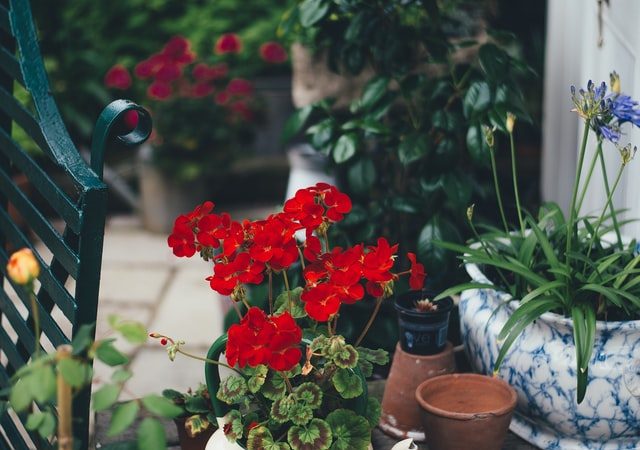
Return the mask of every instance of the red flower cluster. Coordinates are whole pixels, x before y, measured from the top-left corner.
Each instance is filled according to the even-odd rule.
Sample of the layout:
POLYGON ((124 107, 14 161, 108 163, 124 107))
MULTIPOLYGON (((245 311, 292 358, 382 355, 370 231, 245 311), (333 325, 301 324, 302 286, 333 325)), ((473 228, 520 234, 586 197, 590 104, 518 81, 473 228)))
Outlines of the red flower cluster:
POLYGON ((271 41, 262 44, 259 49, 260 57, 266 62, 272 64, 277 64, 285 62, 287 60, 288 56, 286 51, 282 45, 276 42, 271 41))
POLYGON ((124 66, 120 64, 116 64, 107 72, 104 78, 104 83, 107 87, 116 89, 125 90, 131 86, 132 82, 131 76, 128 70, 124 66))
POLYGON ((288 312, 278 315, 267 316, 265 312, 259 308, 252 307, 238 324, 232 325, 229 329, 225 355, 230 366, 238 365, 241 369, 247 365, 254 367, 262 364, 267 365, 276 371, 288 371, 301 361, 302 353, 299 346, 302 338, 302 331, 293 318, 288 312))
POLYGON ((242 42, 237 34, 233 33, 228 33, 221 35, 215 43, 214 52, 219 55, 230 53, 231 54, 239 54, 242 50, 242 42))
MULTIPOLYGON (((168 241, 175 255, 189 257, 197 251, 214 260, 214 274, 208 278, 211 288, 223 295, 230 295, 237 300, 242 294, 241 284, 261 284, 268 269, 269 273, 285 271, 295 263, 301 251, 308 263, 303 272, 305 284, 301 297, 308 315, 314 320, 323 322, 331 319, 344 303, 350 304, 362 299, 365 293, 382 298, 398 275, 391 272, 398 246, 389 244, 385 238, 380 238, 375 246, 358 245, 348 248, 323 249, 319 236, 326 240, 326 229, 332 223, 340 221, 351 209, 351 202, 348 196, 333 186, 319 182, 314 186, 299 190, 294 197, 285 203, 283 212, 274 214, 263 220, 236 222, 227 214, 212 214, 213 203, 206 202, 187 214, 178 217, 168 241), (307 237, 304 244, 298 244, 295 238, 296 231, 304 229, 307 237)), ((409 253, 411 289, 420 289, 424 281, 424 267, 416 261, 416 255, 409 253)))

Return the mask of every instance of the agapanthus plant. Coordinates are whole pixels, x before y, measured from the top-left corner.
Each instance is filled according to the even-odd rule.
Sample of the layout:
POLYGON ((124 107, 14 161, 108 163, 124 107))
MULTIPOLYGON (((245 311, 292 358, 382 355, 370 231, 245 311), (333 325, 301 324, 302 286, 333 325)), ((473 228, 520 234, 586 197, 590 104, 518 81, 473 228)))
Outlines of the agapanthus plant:
MULTIPOLYGON (((373 364, 385 364, 388 359, 386 352, 359 347, 383 300, 392 294, 394 282, 402 275, 408 275, 411 289, 422 289, 425 276, 424 267, 417 262, 414 254, 409 253, 410 269, 401 273, 393 273, 397 247, 382 237, 372 246, 356 245, 347 248, 331 247, 328 238, 328 229, 351 211, 351 199, 332 185, 320 183, 315 186, 300 190, 284 204, 283 210, 262 220, 237 222, 225 213, 213 213, 213 202, 205 202, 189 213, 178 217, 168 242, 176 256, 191 257, 198 251, 202 258, 213 263, 213 274, 207 278, 213 290, 232 299, 241 320, 229 328, 225 354, 228 366, 237 372, 222 382, 216 397, 234 407, 226 417, 224 431, 230 441, 237 441, 251 450, 270 448, 278 449, 333 448, 366 449, 370 442, 371 429, 378 423, 379 405, 371 398, 364 413, 358 414, 351 405, 352 400, 361 396, 366 388, 363 378, 372 374, 373 364), (355 303, 365 298, 365 293, 377 298, 377 308, 357 341, 351 344, 335 332, 342 305, 355 303), (264 283, 269 285, 266 311, 250 304, 246 286, 264 283), (273 289, 275 277, 282 278, 286 290, 276 294, 273 289), (293 271, 301 271, 302 286, 292 286, 293 271), (306 236, 302 242, 296 239, 296 234, 306 236)), ((168 339, 170 354, 183 353, 182 343, 154 333, 157 338, 168 339)))
POLYGON ((592 355, 597 320, 628 320, 640 318, 640 258, 637 253, 636 240, 624 240, 619 229, 623 224, 612 202, 623 172, 634 156, 636 147, 621 144, 624 126, 640 126, 640 104, 620 91, 620 80, 615 71, 611 76, 610 93, 605 82, 598 85, 589 80, 586 89, 570 88, 575 110, 585 123, 567 219, 557 204, 549 203, 542 206, 537 216, 523 212, 519 202, 513 135, 515 116, 507 115, 506 127, 511 145, 513 184, 519 223, 514 231, 505 220, 495 164, 495 140, 492 129, 485 128, 486 141, 489 147, 499 208, 502 216, 503 230, 492 228, 482 236, 477 233, 473 221, 473 207, 468 210, 469 223, 476 237, 468 247, 445 243, 440 243, 445 247, 461 252, 463 261, 481 265, 496 285, 469 283, 445 291, 440 297, 471 288, 499 288, 521 302, 498 335, 502 345, 494 367, 497 372, 508 350, 523 329, 546 312, 556 312, 572 319, 577 361, 577 403, 581 402, 586 394, 589 364, 592 355), (599 211, 581 217, 581 208, 597 164, 601 170, 606 201, 599 211), (603 149, 604 141, 610 141, 620 154, 619 168, 612 184, 609 179, 603 149), (596 135, 596 146, 586 170, 587 144, 590 132, 596 135))

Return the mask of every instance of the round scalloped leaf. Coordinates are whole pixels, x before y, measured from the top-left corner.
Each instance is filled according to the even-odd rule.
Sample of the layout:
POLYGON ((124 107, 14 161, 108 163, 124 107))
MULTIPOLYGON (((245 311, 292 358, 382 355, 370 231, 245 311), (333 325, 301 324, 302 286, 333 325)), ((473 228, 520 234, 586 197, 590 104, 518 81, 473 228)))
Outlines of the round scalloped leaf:
POLYGON ((252 369, 251 376, 247 381, 247 385, 250 392, 254 393, 258 392, 265 382, 268 372, 268 367, 265 365, 260 365, 252 369))
POLYGON ((283 398, 286 393, 286 387, 284 379, 281 375, 273 371, 269 371, 264 384, 262 387, 261 392, 267 399, 274 401, 283 398))
POLYGON ((379 400, 375 398, 369 397, 368 399, 366 413, 366 418, 372 428, 376 426, 379 422, 381 414, 381 405, 379 400))
POLYGON ((352 345, 347 344, 340 350, 336 352, 332 355, 334 363, 339 367, 344 369, 351 368, 355 367, 358 363, 358 353, 352 345))
POLYGON ((388 363, 389 359, 389 353, 382 349, 374 349, 376 350, 360 347, 357 350, 361 360, 363 359, 377 365, 384 365, 388 363))
POLYGON ((227 439, 232 443, 243 437, 244 430, 241 413, 237 410, 231 410, 225 415, 223 420, 225 424, 223 428, 224 433, 227 439))
POLYGON ((325 353, 325 349, 329 344, 329 340, 326 336, 322 335, 321 336, 317 336, 312 342, 311 344, 311 348, 314 353, 320 353, 324 354, 325 353))
POLYGON ((292 407, 289 415, 292 422, 296 425, 305 425, 309 423, 313 418, 313 409, 307 405, 303 403, 295 403, 292 407))
POLYGON ((284 423, 291 420, 292 410, 295 403, 294 399, 290 395, 276 400, 272 405, 271 410, 271 419, 275 421, 280 423, 284 423))
POLYGON ((331 428, 333 439, 333 443, 330 448, 333 450, 367 450, 371 440, 371 428, 368 422, 364 417, 358 416, 355 412, 345 409, 339 409, 334 411, 327 416, 326 421, 331 428))
POLYGON ((290 446, 286 443, 281 443, 275 442, 271 433, 265 426, 260 426, 252 429, 249 433, 247 441, 247 450, 290 450, 290 446))
POLYGON ((312 409, 316 409, 320 407, 322 403, 323 395, 321 388, 316 384, 311 382, 307 382, 302 384, 297 387, 294 393, 295 398, 303 402, 312 409))
POLYGON ((230 376, 221 382, 217 394, 217 398, 222 401, 228 404, 235 404, 240 403, 242 399, 247 393, 247 384, 244 378, 237 376, 230 376))
POLYGON ((338 393, 345 399, 354 398, 362 394, 363 390, 361 379, 353 371, 346 369, 338 369, 332 377, 332 382, 338 393))
POLYGON ((288 441, 293 450, 326 450, 330 448, 332 440, 332 431, 328 423, 323 420, 315 418, 307 426, 292 426, 289 430, 287 436, 288 441))

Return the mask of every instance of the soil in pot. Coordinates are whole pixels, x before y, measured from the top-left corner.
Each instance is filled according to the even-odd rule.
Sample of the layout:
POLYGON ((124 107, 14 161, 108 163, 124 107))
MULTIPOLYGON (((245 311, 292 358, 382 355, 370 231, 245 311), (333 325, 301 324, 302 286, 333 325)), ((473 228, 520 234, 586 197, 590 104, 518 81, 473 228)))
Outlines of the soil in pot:
POLYGON ((394 304, 398 317, 400 347, 407 353, 418 355, 432 355, 441 352, 446 345, 450 312, 453 307, 453 301, 449 296, 433 303, 436 305, 436 309, 429 311, 421 311, 416 306, 417 302, 426 298, 433 298, 435 293, 411 291, 396 297, 394 304))
POLYGON ((416 398, 422 410, 422 421, 428 444, 430 450, 458 450, 463 449, 486 450, 501 450, 517 400, 516 391, 501 379, 475 374, 449 374, 427 380, 420 384, 415 392, 416 398))
POLYGON ((180 446, 182 450, 205 450, 208 441, 215 431, 215 427, 211 425, 205 430, 193 437, 189 436, 185 428, 185 417, 182 417, 174 419, 177 429, 180 446))

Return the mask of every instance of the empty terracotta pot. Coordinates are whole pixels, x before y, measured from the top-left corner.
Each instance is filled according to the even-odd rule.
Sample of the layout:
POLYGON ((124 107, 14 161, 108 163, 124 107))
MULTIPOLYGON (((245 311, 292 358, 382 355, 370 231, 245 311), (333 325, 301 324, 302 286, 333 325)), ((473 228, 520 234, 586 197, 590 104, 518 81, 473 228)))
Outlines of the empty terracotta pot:
POLYGON ((422 421, 426 435, 426 440, 430 450, 459 450, 463 449, 484 450, 501 450, 517 400, 516 391, 501 379, 475 374, 449 374, 426 380, 419 385, 415 393, 417 401, 422 409, 422 421))
POLYGON ((432 355, 416 355, 405 352, 398 343, 395 351, 391 368, 386 384, 381 407, 382 411, 379 426, 385 433, 399 439, 412 438, 417 441, 425 441, 425 434, 422 428, 420 407, 415 398, 415 390, 424 380, 455 371, 455 361, 452 344, 448 343, 440 353, 432 355))

